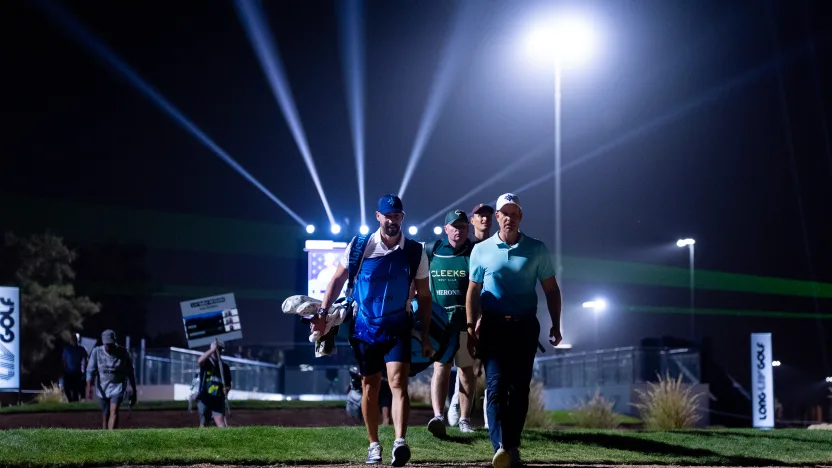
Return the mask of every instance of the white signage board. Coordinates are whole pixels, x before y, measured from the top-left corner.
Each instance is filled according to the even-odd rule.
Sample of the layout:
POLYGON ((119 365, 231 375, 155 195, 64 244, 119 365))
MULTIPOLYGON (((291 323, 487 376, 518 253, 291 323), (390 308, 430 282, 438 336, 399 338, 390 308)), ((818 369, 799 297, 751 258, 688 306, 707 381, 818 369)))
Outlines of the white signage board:
POLYGON ((15 287, 0 287, 0 389, 20 389, 20 310, 19 289, 15 287))
POLYGON ((772 365, 773 359, 771 333, 752 333, 751 338, 751 372, 752 394, 752 414, 753 428, 773 428, 775 423, 773 381, 773 369, 772 365))
MULTIPOLYGON (((338 242, 326 240, 307 240, 304 249, 308 254, 308 287, 307 296, 317 299, 322 300, 327 287, 337 268, 348 244, 347 242, 338 242)), ((346 281, 338 297, 343 296, 347 286, 346 281)))
POLYGON ((225 342, 242 338, 240 318, 233 293, 184 301, 180 303, 184 326, 189 348, 209 345, 215 338, 225 342))

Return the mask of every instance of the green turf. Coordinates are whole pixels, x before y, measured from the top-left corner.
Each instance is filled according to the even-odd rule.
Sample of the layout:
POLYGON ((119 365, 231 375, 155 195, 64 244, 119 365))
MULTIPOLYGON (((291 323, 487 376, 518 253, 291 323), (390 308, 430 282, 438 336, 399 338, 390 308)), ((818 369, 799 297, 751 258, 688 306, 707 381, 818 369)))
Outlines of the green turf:
MULTIPOLYGON (((573 411, 565 410, 555 410, 553 411, 548 411, 550 421, 553 425, 562 426, 573 426, 576 424, 574 418, 572 417, 573 411)), ((619 414, 620 422, 621 426, 627 427, 641 424, 641 420, 637 418, 627 415, 619 414)))
MULTIPOLYGON (((154 429, 110 431, 51 429, 0 431, 0 466, 40 467, 45 466, 93 466, 129 464, 176 464, 213 463, 220 464, 335 463, 364 462, 367 443, 363 427, 299 428, 269 427, 241 427, 225 429, 154 429)), ((800 465, 832 463, 832 432, 794 429, 760 431, 750 430, 704 430, 676 432, 590 431, 528 431, 524 434, 522 454, 525 461, 543 463, 611 463, 717 465, 800 465)), ((412 463, 489 462, 492 450, 485 431, 462 435, 450 428, 448 440, 435 440, 424 428, 410 428, 407 438, 413 454, 412 463)), ((389 464, 393 437, 391 427, 385 426, 381 431, 384 461, 389 464)))
MULTIPOLYGON (((345 405, 344 401, 294 401, 232 400, 231 404, 232 410, 237 409, 263 410, 280 409, 309 408, 336 407, 341 408, 345 405)), ((38 404, 32 403, 14 406, 7 406, 0 408, 0 414, 21 413, 63 412, 86 411, 100 411, 99 402, 58 403, 42 403, 38 404)), ((170 410, 188 410, 188 401, 140 401, 132 410, 137 411, 170 410)))

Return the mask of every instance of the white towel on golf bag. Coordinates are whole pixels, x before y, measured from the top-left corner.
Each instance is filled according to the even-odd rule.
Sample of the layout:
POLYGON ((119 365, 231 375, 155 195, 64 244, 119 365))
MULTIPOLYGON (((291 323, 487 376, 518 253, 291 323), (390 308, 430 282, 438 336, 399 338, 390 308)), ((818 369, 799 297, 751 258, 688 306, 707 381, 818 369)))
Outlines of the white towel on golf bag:
MULTIPOLYGON (((282 313, 306 316, 317 314, 322 301, 305 295, 295 295, 289 297, 282 302, 282 313)), ((326 324, 324 332, 316 331, 311 333, 308 338, 310 342, 317 342, 335 326, 342 324, 346 317, 347 312, 345 300, 331 306, 326 315, 326 324)))

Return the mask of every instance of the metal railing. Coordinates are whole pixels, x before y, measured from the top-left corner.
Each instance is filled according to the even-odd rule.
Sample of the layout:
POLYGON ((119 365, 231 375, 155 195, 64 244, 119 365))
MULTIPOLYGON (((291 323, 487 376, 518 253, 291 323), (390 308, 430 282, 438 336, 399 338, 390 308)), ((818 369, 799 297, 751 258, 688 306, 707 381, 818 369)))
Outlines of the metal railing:
POLYGON ((659 375, 677 378, 681 374, 685 382, 698 384, 700 377, 700 356, 697 350, 685 348, 679 349, 631 347, 586 352, 570 353, 538 358, 535 363, 535 377, 543 383, 545 388, 565 388, 588 387, 603 385, 632 384, 656 381, 659 375))
MULTIPOLYGON (((194 377, 198 375, 199 367, 197 362, 201 352, 172 347, 159 349, 147 349, 143 351, 131 351, 135 368, 137 383, 141 385, 162 385, 183 384, 190 385, 194 377)), ((282 366, 273 364, 227 356, 223 356, 222 360, 230 366, 234 390, 268 393, 280 393, 282 373, 282 366)))

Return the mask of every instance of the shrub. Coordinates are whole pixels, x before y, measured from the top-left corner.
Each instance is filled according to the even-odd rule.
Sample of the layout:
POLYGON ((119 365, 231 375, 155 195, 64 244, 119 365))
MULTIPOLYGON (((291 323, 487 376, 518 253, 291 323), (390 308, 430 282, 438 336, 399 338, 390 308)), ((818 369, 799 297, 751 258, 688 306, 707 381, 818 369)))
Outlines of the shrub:
POLYGON ((419 377, 411 378, 408 384, 408 392, 411 402, 431 404, 431 381, 429 376, 427 379, 419 377))
POLYGON ((34 398, 34 402, 38 404, 49 403, 61 403, 66 402, 65 396, 61 387, 57 384, 53 382, 49 387, 41 384, 43 390, 34 398))
POLYGON ((529 405, 526 417, 524 428, 543 428, 551 426, 548 414, 545 410, 545 406, 543 398, 543 383, 533 379, 530 384, 529 401, 529 405))
POLYGON ((572 417, 578 427, 586 428, 605 429, 613 429, 618 427, 620 423, 620 418, 613 410, 614 402, 607 399, 601 395, 600 389, 596 389, 594 396, 590 399, 580 404, 572 414, 572 417))
POLYGON ((660 375, 658 383, 649 382, 650 389, 646 392, 637 390, 642 402, 634 405, 639 409, 646 429, 657 430, 668 430, 690 428, 694 426, 700 418, 697 412, 699 395, 693 393, 693 386, 682 383, 681 373, 675 381, 668 374, 663 379, 660 375))

